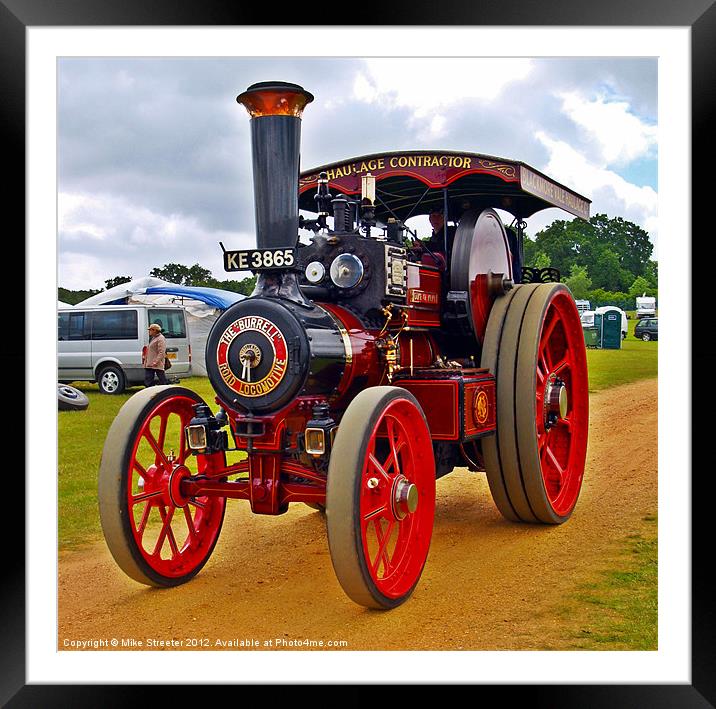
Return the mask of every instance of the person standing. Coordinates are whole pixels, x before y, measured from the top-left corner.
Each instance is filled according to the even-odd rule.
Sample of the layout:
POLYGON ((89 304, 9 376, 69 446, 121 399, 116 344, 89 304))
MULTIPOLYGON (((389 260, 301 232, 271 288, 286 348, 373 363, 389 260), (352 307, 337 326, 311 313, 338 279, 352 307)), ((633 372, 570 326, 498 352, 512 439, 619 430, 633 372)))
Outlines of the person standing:
POLYGON ((148 328, 150 340, 143 361, 143 365, 145 369, 145 374, 144 381, 145 387, 149 387, 155 384, 155 377, 159 384, 168 384, 164 369, 166 353, 166 342, 165 338, 162 334, 160 325, 153 323, 148 328))

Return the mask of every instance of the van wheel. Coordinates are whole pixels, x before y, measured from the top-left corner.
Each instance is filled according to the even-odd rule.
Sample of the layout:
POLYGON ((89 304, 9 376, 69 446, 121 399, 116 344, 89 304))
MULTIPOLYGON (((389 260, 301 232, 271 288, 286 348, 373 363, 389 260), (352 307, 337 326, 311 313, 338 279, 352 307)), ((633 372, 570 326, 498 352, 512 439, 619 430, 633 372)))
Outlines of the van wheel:
POLYGON ((645 332, 642 336, 642 340, 646 342, 651 340, 651 337, 649 333, 647 332, 645 332))
POLYGON ((101 369, 98 375, 97 380, 99 387, 101 393, 108 394, 120 394, 126 389, 126 379, 124 373, 121 368, 115 365, 107 365, 101 369))

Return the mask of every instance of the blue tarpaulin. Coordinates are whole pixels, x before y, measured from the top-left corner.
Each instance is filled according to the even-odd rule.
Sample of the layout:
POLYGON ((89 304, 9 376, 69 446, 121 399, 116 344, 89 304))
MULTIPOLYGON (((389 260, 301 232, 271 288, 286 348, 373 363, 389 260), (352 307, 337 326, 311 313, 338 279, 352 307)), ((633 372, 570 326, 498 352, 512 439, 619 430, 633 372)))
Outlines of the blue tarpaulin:
POLYGON ((243 299, 246 296, 228 291, 207 287, 197 287, 172 285, 174 286, 156 286, 146 288, 145 292, 148 296, 154 294, 161 295, 170 295, 195 299, 222 310, 226 309, 231 305, 243 299))

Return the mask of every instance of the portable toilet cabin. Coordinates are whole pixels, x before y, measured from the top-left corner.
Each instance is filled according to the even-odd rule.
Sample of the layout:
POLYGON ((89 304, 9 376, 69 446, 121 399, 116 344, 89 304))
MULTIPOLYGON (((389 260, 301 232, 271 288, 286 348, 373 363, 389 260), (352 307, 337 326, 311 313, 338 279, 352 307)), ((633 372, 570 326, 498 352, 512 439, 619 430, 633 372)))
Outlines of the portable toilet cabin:
POLYGON ((595 312, 594 317, 594 327, 599 330, 600 347, 604 349, 621 349, 622 335, 622 322, 621 311, 616 308, 612 309, 606 309, 601 312, 595 312))

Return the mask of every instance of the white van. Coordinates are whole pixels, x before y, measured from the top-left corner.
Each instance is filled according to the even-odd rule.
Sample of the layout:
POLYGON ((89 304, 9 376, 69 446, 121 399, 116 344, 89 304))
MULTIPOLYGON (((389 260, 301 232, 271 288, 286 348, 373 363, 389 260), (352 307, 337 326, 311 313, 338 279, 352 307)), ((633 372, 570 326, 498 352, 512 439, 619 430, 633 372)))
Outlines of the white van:
POLYGON ((148 326, 153 323, 159 324, 166 339, 167 355, 172 365, 167 374, 168 379, 175 380, 191 376, 191 354, 185 314, 182 307, 169 305, 107 305, 85 308, 79 307, 58 311, 58 381, 65 383, 76 381, 97 382, 101 393, 120 394, 128 386, 143 384, 144 372, 141 358, 149 343, 148 326))

